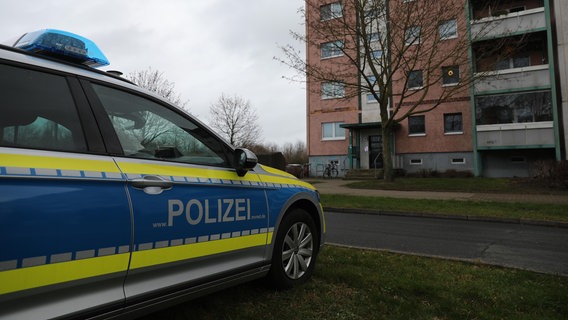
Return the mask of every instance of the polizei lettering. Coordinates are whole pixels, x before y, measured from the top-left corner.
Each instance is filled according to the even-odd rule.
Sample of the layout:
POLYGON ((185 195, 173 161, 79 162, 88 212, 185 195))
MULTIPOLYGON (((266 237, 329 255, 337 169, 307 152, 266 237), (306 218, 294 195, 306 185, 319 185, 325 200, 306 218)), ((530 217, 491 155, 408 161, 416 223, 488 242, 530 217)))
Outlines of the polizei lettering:
POLYGON ((223 223, 240 221, 251 220, 251 210, 250 199, 240 198, 238 199, 220 199, 211 201, 207 199, 205 200, 192 199, 186 202, 181 200, 173 199, 168 200, 168 221, 167 226, 174 226, 174 220, 178 220, 183 216, 189 225, 197 225, 201 223, 207 224, 218 223, 223 223))

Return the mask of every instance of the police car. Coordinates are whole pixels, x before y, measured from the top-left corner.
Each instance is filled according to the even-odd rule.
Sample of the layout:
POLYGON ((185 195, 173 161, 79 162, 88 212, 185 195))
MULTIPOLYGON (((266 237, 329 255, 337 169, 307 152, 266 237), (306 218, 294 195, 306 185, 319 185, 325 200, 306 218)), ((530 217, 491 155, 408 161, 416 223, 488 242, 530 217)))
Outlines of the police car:
POLYGON ((25 34, 12 46, 0 46, 0 319, 85 318, 109 318, 141 315, 199 295, 265 276, 281 289, 305 282, 313 272, 318 252, 325 239, 325 224, 318 194, 314 187, 286 173, 257 163, 257 157, 248 150, 234 148, 197 120, 163 99, 112 74, 94 68, 108 64, 108 60, 92 41, 68 32, 48 29, 25 34))

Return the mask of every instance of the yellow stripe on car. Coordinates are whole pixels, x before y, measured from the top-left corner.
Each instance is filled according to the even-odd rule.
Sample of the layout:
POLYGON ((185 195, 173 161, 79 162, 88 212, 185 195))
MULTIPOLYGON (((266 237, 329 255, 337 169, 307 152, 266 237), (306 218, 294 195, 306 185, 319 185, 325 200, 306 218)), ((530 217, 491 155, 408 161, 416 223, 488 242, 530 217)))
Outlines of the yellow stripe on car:
POLYGON ((263 246, 272 239, 272 232, 226 239, 189 244, 149 250, 137 251, 133 253, 132 261, 130 267, 132 269, 142 268, 159 264, 173 262, 216 254, 258 246, 263 246))
POLYGON ((66 170, 75 170, 88 171, 107 172, 120 173, 115 163, 109 160, 95 160, 89 159, 54 157, 19 154, 0 154, 2 166, 9 167, 34 168, 40 168, 66 170))
POLYGON ((263 170, 270 174, 261 174, 261 178, 263 182, 282 184, 296 185, 312 190, 316 189, 310 184, 300 180, 288 173, 268 166, 261 165, 262 170, 263 170))
POLYGON ((11 270, 0 272, 0 294, 4 294, 29 289, 71 281, 120 272, 124 272, 127 270, 130 253, 118 254, 93 258, 38 266, 11 270))

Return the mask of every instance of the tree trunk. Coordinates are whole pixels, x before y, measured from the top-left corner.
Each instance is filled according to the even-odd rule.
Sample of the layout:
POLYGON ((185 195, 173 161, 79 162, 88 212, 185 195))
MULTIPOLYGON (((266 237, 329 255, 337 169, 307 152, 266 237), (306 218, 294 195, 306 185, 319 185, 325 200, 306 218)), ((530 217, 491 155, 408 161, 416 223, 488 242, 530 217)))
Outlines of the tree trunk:
POLYGON ((381 130, 382 132, 382 145, 383 149, 382 153, 383 157, 383 177, 384 181, 389 182, 393 182, 394 178, 393 161, 391 149, 391 140, 392 130, 390 126, 385 126, 383 125, 381 130))

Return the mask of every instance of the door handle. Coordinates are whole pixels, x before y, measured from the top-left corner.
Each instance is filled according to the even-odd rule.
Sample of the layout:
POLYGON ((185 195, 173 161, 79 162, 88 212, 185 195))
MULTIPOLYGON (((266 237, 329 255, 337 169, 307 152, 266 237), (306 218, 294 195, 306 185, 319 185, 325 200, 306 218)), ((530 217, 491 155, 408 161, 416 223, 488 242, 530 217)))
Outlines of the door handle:
POLYGON ((165 179, 159 176, 149 175, 142 178, 134 179, 130 181, 131 185, 136 189, 142 190, 146 193, 152 195, 161 194, 165 190, 170 190, 173 186, 173 182, 165 179))

